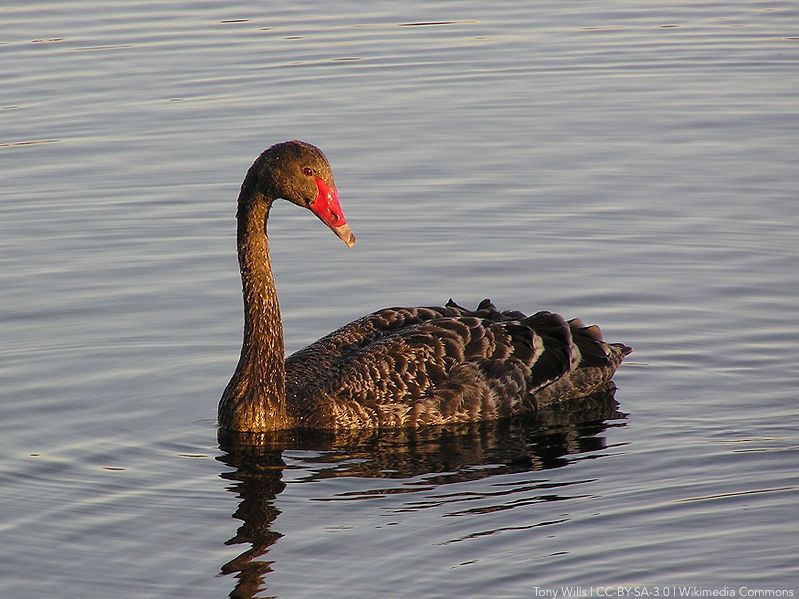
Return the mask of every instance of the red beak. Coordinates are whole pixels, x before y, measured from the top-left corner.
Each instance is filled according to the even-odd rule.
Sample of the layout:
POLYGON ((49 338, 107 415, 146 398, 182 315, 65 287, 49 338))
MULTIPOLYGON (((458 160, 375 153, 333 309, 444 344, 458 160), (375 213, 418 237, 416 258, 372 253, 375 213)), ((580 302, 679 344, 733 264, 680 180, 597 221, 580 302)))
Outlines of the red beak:
POLYGON ((337 190, 335 186, 329 187, 323 179, 319 177, 315 177, 315 181, 318 189, 318 193, 316 197, 309 207, 313 213, 335 233, 348 247, 352 247, 355 243, 355 237, 348 224, 339 203, 337 190))

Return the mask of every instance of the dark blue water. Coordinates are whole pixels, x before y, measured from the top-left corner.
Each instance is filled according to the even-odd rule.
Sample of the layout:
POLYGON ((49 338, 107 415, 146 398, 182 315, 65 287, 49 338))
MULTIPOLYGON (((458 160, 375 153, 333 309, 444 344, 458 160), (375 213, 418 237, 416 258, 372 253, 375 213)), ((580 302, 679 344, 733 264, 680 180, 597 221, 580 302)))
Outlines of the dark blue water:
POLYGON ((364 3, 6 3, 0 10, 0 491, 0 595, 10 597, 425 596, 543 597, 568 586, 593 597, 616 596, 618 584, 665 596, 797 596, 799 314, 796 301, 799 284, 799 7, 793 2, 634 2, 497 4, 469 2, 364 3), (246 169, 265 146, 294 137, 322 146, 332 163, 344 209, 359 241, 349 251, 306 212, 278 205, 269 226, 289 352, 379 306, 455 301, 470 306, 489 296, 500 308, 547 309, 601 324, 607 338, 636 348, 617 376, 616 398, 568 406, 535 421, 419 431, 329 436, 284 434, 250 447, 216 438, 215 405, 236 363, 241 336, 241 303, 234 235, 235 198, 246 169))

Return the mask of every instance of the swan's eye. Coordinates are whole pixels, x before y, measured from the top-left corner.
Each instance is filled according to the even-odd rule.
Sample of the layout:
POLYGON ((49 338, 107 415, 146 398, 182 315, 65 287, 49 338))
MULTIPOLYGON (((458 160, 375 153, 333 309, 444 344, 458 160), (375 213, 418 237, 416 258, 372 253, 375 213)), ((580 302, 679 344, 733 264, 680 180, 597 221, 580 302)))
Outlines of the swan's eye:
POLYGON ((310 176, 313 174, 313 170, 309 167, 304 167, 302 170, 303 174, 307 175, 305 176, 310 176))

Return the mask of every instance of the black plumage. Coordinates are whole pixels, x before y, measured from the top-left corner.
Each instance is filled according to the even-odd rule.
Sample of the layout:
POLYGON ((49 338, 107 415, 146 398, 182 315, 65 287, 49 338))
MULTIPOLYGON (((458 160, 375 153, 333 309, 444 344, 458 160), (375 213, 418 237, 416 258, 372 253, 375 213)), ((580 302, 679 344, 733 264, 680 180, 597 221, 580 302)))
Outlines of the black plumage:
POLYGON ((473 311, 450 302, 444 307, 386 308, 350 323, 289 357, 286 362, 287 403, 298 406, 298 424, 314 428, 411 426, 497 419, 535 411, 541 407, 538 397, 549 398, 545 390, 557 381, 572 381, 571 396, 580 397, 601 390, 630 349, 620 344, 610 345, 586 332, 579 319, 568 323, 556 314, 542 311, 528 318, 516 311, 500 312, 486 299, 473 311))

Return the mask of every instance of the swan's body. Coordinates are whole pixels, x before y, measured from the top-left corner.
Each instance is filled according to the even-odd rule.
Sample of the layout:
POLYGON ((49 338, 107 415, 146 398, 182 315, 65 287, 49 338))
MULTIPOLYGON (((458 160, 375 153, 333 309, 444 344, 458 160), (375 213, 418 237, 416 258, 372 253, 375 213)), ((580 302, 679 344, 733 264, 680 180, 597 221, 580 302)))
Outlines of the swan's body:
POLYGON ((311 210, 350 247, 355 241, 340 208, 331 170, 321 150, 296 140, 271 147, 260 156, 247 173, 238 201, 238 251, 242 277, 245 313, 244 339, 239 364, 219 403, 219 426, 225 430, 262 431, 289 428, 346 428, 413 427, 428 424, 493 420, 536 411, 554 402, 585 396, 605 388, 630 348, 604 342, 597 326, 587 327, 577 319, 567 322, 555 313, 543 312, 527 317, 518 311, 499 311, 486 299, 473 312, 449 302, 443 307, 387 308, 356 320, 284 360, 282 324, 269 258, 266 225, 272 202, 279 197, 311 210))

